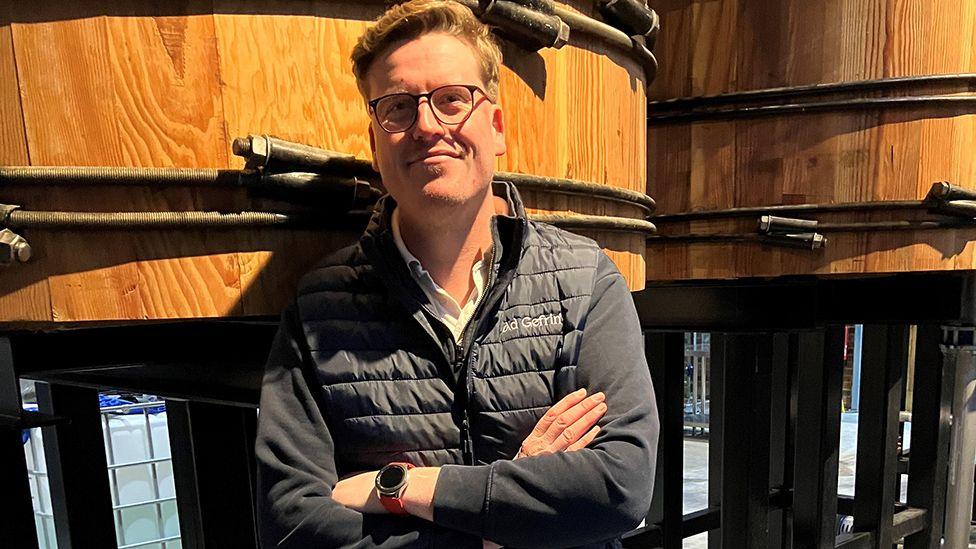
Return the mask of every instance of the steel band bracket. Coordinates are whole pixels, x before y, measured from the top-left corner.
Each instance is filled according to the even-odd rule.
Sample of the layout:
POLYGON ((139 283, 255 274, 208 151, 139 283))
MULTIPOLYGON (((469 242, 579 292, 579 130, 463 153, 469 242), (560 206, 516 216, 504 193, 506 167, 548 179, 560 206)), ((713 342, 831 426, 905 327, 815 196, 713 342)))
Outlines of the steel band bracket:
POLYGON ((824 235, 816 232, 818 221, 780 217, 769 215, 765 215, 760 217, 758 230, 764 241, 771 244, 776 244, 813 250, 822 248, 826 245, 827 241, 824 235))
MULTIPOLYGON (((0 230, 0 266, 7 266, 16 263, 25 263, 31 258, 31 247, 26 239, 10 230, 5 228, 0 230)), ((0 205, 1 208, 7 205, 0 205)))
POLYGON ((946 182, 936 182, 931 187, 924 201, 931 213, 948 215, 970 219, 976 218, 976 191, 946 182))

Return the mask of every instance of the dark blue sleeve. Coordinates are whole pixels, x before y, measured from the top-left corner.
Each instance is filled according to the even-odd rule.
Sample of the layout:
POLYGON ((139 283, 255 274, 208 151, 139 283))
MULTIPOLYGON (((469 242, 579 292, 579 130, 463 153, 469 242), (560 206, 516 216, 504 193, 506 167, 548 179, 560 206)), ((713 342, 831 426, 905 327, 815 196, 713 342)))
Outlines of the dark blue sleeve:
POLYGON ((259 523, 262 547, 329 548, 482 548, 481 537, 462 533, 413 517, 359 513, 338 503, 331 498, 332 489, 338 481, 334 457, 334 444, 316 395, 317 388, 305 367, 306 361, 293 303, 284 313, 267 362, 262 388, 255 453, 257 463, 259 523))
POLYGON ((643 339, 633 300, 624 280, 608 257, 601 253, 582 340, 577 371, 578 384, 591 392, 604 391, 608 410, 600 422, 600 434, 587 448, 574 452, 553 454, 477 466, 442 466, 434 498, 434 522, 511 547, 568 547, 611 539, 635 528, 648 512, 652 493, 659 428, 659 421, 653 388, 644 353, 643 339))

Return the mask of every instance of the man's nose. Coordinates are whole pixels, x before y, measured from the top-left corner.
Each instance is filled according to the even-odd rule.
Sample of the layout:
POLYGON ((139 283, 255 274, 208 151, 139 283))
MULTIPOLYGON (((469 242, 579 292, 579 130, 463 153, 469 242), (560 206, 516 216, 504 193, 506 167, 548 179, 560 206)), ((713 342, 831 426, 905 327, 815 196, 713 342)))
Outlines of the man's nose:
POLYGON ((444 127, 435 116, 428 99, 424 98, 418 102, 417 111, 417 119, 411 131, 415 138, 428 138, 433 135, 443 135, 445 131, 444 127))

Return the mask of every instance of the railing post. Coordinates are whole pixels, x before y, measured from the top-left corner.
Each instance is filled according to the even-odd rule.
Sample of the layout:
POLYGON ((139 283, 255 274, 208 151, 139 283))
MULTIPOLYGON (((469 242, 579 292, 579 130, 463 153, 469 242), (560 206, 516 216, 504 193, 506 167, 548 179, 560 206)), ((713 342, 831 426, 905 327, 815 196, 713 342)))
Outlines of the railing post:
POLYGON ((946 478, 947 479, 952 398, 952 384, 954 380, 954 362, 944 357, 940 349, 942 341, 942 330, 938 324, 919 324, 917 337, 912 412, 912 422, 907 501, 909 507, 925 509, 929 512, 926 529, 905 538, 904 549, 940 549, 945 516, 946 478))
POLYGON ((892 532, 895 503, 897 499, 897 447, 899 432, 899 417, 902 402, 904 365, 908 359, 908 344, 909 332, 907 324, 892 326, 874 324, 865 326, 860 393, 855 491, 854 532, 874 532, 872 547, 879 549, 890 549, 894 541, 892 532))
POLYGON ((258 544, 255 513, 254 458, 253 452, 256 428, 256 414, 254 409, 249 408, 179 400, 166 400, 166 407, 181 533, 181 546, 191 549, 232 547, 242 549, 255 548, 258 544))
POLYGON ((953 387, 951 443, 946 500, 946 512, 945 538, 947 547, 967 547, 971 529, 971 510, 973 506, 974 462, 976 455, 976 340, 976 328, 951 328, 946 347, 947 359, 953 361, 955 367, 953 387), (953 333, 963 337, 954 338, 953 333))
POLYGON ((791 354, 795 356, 796 385, 794 431, 795 439, 794 454, 793 542, 796 549, 832 549, 835 543, 840 429, 840 413, 842 394, 844 327, 840 325, 831 325, 821 330, 799 332, 795 337, 795 347, 791 354))
POLYGON ((9 338, 0 336, 0 483, 4 488, 4 500, 12 505, 7 516, 0 523, 0 540, 12 543, 17 547, 29 548, 38 546, 37 537, 20 420, 22 411, 19 382, 14 363, 11 343, 9 338))
POLYGON ((683 457, 683 440, 684 416, 683 397, 684 375, 684 332, 647 332, 645 336, 645 349, 654 384, 661 425, 659 444, 655 495, 650 516, 662 524, 662 548, 667 549, 680 549, 682 545, 683 457))
POLYGON ((43 428, 43 439, 58 548, 117 547, 117 542, 108 475, 107 465, 97 390, 36 382, 36 388, 39 411, 67 418, 67 422, 43 428))

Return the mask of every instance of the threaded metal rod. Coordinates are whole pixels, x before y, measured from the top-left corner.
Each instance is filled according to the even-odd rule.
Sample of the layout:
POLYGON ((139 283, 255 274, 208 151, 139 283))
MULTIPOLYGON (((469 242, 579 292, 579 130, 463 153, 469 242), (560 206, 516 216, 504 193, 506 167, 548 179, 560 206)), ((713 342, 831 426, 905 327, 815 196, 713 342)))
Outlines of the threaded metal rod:
MULTIPOLYGON (((343 215, 329 215, 324 213, 292 213, 250 212, 228 213, 195 211, 183 212, 94 212, 26 211, 18 209, 10 212, 5 221, 0 219, 0 225, 15 229, 93 229, 116 230, 161 229, 233 229, 271 227, 276 228, 302 228, 362 229, 371 213, 360 209, 343 215)), ((633 232, 651 234, 657 230, 652 223, 640 219, 574 214, 531 214, 530 219, 568 229, 585 230, 633 232)))
POLYGON ((146 168, 124 167, 8 167, 0 167, 0 185, 15 184, 48 185, 79 184, 124 185, 150 185, 197 186, 241 186, 241 170, 227 170, 200 168, 146 168))
MULTIPOLYGON (((273 174, 260 178, 253 172, 246 170, 231 170, 176 168, 75 167, 0 167, 0 185, 59 185, 212 186, 279 188, 289 187, 283 183, 304 177, 307 179, 316 174, 287 173, 273 174)), ((592 196, 623 203, 643 209, 649 213, 655 209, 655 203, 652 198, 640 192, 613 186, 562 178, 555 178, 508 172, 496 172, 495 180, 513 182, 519 189, 571 195, 592 196)), ((366 160, 354 160, 356 169, 372 169, 366 160)), ((331 181, 327 176, 311 177, 322 187, 331 181)), ((373 194, 379 194, 378 189, 372 188, 373 194)))
POLYGON ((365 215, 350 212, 349 216, 331 216, 320 214, 288 214, 264 212, 250 212, 228 213, 195 211, 185 212, 76 212, 16 210, 10 213, 5 225, 14 229, 105 229, 110 230, 133 229, 233 229, 267 227, 290 227, 359 228, 365 221, 365 215))
POLYGON ((56 228, 99 228, 110 229, 171 228, 179 227, 196 228, 229 228, 255 226, 271 226, 286 223, 288 218, 286 215, 260 212, 246 212, 226 214, 214 212, 82 212, 32 211, 15 211, 10 214, 9 226, 14 228, 33 229, 56 228))

